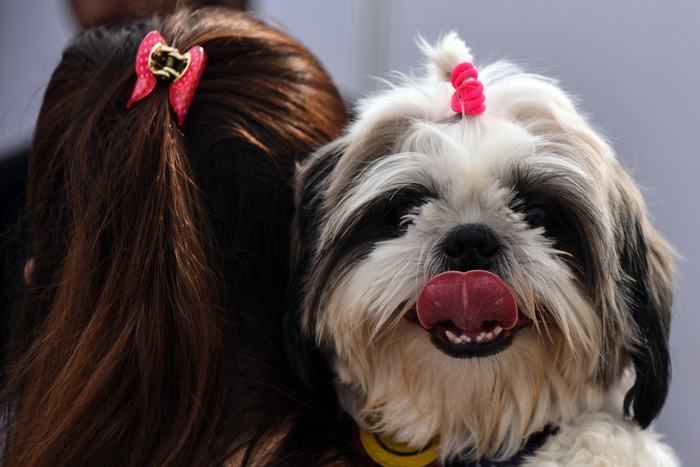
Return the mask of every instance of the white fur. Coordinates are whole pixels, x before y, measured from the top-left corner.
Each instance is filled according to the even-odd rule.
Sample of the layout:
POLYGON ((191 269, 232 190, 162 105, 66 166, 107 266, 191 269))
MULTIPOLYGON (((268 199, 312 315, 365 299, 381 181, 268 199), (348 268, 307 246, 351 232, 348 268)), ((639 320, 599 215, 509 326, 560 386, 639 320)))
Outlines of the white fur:
POLYGON ((582 415, 568 424, 561 427, 559 432, 553 436, 532 456, 523 463, 524 467, 655 467, 672 467, 680 465, 677 458, 669 446, 661 442, 658 435, 649 430, 641 430, 635 425, 603 411, 582 415))
MULTIPOLYGON (((678 465, 672 453, 651 430, 641 430, 623 417, 621 396, 631 386, 620 361, 603 359, 604 348, 622 348, 638 339, 629 317, 614 305, 604 310, 585 294, 566 260, 566 252, 557 251, 541 229, 528 228, 521 214, 510 207, 513 196, 505 181, 512 167, 523 166, 552 176, 590 198, 601 247, 616 243, 616 206, 621 205, 622 190, 635 192, 631 181, 621 170, 609 145, 593 130, 571 100, 550 80, 520 72, 509 65, 497 64, 479 71, 486 88, 486 114, 457 121, 448 104, 453 91, 448 72, 460 61, 471 61, 469 50, 455 34, 448 34, 436 47, 420 42, 429 62, 426 75, 403 82, 359 103, 359 118, 332 148, 345 151, 323 191, 327 213, 319 231, 316 251, 325 251, 374 200, 412 185, 430 186, 437 195, 404 217, 409 226, 405 235, 376 243, 370 253, 353 261, 351 268, 334 272, 330 289, 322 291, 322 318, 310 323, 308 309, 305 319, 308 332, 322 348, 331 349, 331 358, 337 374, 337 387, 346 410, 365 428, 420 448, 439 438, 442 458, 486 456, 505 460, 517 453, 529 436, 552 424, 560 428, 526 464, 533 466, 678 465), (504 239, 507 263, 499 273, 515 295, 519 307, 535 324, 516 333, 510 347, 491 357, 461 359, 448 357, 432 344, 426 331, 402 316, 415 305, 422 287, 441 270, 437 252, 440 241, 455 227, 468 224, 486 225, 504 239), (349 183, 354 160, 370 148, 376 131, 392 131, 402 123, 410 128, 392 143, 391 153, 372 158, 349 183), (601 316, 625 330, 612 336, 601 316), (618 379, 600 384, 601 372, 618 379)), ((602 260, 610 270, 610 282, 601 285, 601 294, 624 302, 613 289, 619 274, 614 248, 602 260)))

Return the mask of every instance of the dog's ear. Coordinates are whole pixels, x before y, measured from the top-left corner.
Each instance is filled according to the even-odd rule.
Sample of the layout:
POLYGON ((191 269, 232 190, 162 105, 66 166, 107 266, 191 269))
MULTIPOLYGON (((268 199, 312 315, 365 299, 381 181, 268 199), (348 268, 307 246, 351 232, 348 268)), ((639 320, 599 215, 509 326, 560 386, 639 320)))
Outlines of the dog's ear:
POLYGON ((670 382, 670 358, 668 341, 673 295, 673 250, 652 226, 646 217, 639 193, 623 193, 623 203, 619 210, 620 214, 619 223, 622 235, 620 257, 621 266, 626 276, 627 301, 632 321, 637 328, 638 339, 631 350, 631 357, 636 373, 636 378, 633 386, 626 395, 624 401, 624 412, 629 416, 631 407, 633 417, 643 428, 647 427, 660 412, 664 404, 670 382))
MULTIPOLYGON (((310 247, 308 240, 316 237, 314 230, 318 223, 318 217, 321 213, 321 208, 323 193, 332 173, 336 166, 341 155, 341 150, 337 143, 333 142, 317 151, 302 163, 297 165, 294 180, 295 203, 296 211, 293 228, 293 238, 294 246, 297 255, 301 253, 298 249, 303 246, 310 247)), ((296 264, 299 258, 295 255, 293 260, 296 264)))
POLYGON ((323 195, 327 184, 340 156, 340 151, 333 142, 309 157, 301 164, 297 165, 294 181, 295 201, 296 211, 292 228, 292 276, 288 306, 283 325, 285 336, 284 346, 288 366, 295 378, 300 390, 309 391, 328 370, 327 366, 313 344, 305 334, 302 326, 307 287, 316 246, 317 232, 323 210, 323 195))
MULTIPOLYGON (((615 272, 618 283, 617 292, 608 303, 617 303, 619 308, 627 311, 630 325, 637 327, 630 331, 631 339, 621 339, 616 334, 606 338, 627 341, 622 359, 628 358, 634 366, 636 377, 633 387, 626 394, 623 407, 626 414, 631 416, 643 427, 647 427, 659 413, 665 401, 670 383, 670 358, 668 341, 673 293, 673 250, 653 227, 647 215, 642 198, 628 174, 624 172, 614 160, 612 149, 593 130, 568 97, 549 81, 523 81, 523 89, 510 89, 507 102, 510 114, 528 124, 530 131, 537 135, 545 135, 544 141, 575 141, 575 144, 560 144, 552 146, 552 152, 566 154, 570 150, 570 157, 583 163, 606 164, 611 162, 616 173, 612 174, 611 180, 617 180, 617 192, 611 198, 617 200, 615 218, 617 254, 620 270, 615 272), (575 152, 581 150, 585 153, 600 153, 601 159, 582 159, 575 152)), ((603 355, 604 364, 616 361, 616 355, 603 355)), ((603 368, 602 374, 609 370, 616 374, 617 368, 603 368)), ((491 102, 498 101, 499 95, 491 96, 491 102)), ((605 263, 604 258, 599 258, 601 265, 605 263)), ((626 325, 621 322, 610 324, 626 325)))

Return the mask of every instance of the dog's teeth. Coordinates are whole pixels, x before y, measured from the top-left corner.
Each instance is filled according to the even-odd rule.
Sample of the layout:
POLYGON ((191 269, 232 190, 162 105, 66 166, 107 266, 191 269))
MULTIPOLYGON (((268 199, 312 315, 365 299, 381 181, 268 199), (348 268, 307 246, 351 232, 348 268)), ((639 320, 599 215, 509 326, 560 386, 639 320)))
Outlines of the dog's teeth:
POLYGON ((465 335, 463 335, 462 338, 466 343, 471 343, 472 341, 473 340, 469 337, 465 335))
POLYGON ((493 332, 490 332, 486 334, 486 338, 490 340, 491 338, 492 340, 494 336, 493 332))
POLYGON ((459 337, 457 337, 454 333, 449 330, 446 330, 445 333, 446 337, 450 340, 451 343, 456 344, 461 344, 463 340, 463 338, 459 337))
POLYGON ((484 340, 485 335, 486 334, 482 332, 482 333, 477 336, 476 338, 477 342, 482 342, 483 338, 484 340))
POLYGON ((493 335, 496 336, 500 335, 500 333, 504 330, 499 326, 497 325, 492 331, 493 335))

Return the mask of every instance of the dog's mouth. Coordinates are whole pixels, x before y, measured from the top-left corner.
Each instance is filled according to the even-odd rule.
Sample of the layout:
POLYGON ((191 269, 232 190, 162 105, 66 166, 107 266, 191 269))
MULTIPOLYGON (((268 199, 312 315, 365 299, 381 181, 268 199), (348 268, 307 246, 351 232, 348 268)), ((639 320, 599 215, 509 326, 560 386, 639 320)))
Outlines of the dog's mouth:
POLYGON ((461 358, 482 357, 496 354, 509 346, 516 331, 529 324, 531 320, 518 311, 517 304, 510 290, 499 277, 487 271, 475 270, 467 272, 451 271, 440 274, 427 283, 419 297, 416 308, 405 315, 410 320, 422 326, 431 334, 433 344, 450 357, 461 358))

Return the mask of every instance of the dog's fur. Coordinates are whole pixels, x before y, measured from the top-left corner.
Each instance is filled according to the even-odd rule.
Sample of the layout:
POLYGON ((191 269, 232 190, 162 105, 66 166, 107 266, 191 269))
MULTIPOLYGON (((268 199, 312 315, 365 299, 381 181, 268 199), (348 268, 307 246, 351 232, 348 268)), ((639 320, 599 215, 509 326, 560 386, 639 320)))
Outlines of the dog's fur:
POLYGON ((653 227, 641 197, 630 176, 621 168, 612 150, 555 82, 501 62, 479 70, 486 94, 486 112, 472 117, 451 111, 449 73, 459 62, 472 61, 469 50, 453 32, 433 46, 420 42, 429 62, 424 76, 402 79, 400 83, 360 102, 357 118, 342 138, 324 147, 299 168, 296 180, 298 264, 303 274, 301 328, 327 358, 336 375, 335 384, 344 409, 365 429, 418 448, 439 439, 441 459, 509 459, 521 449, 530 436, 549 426, 557 429, 525 465, 676 465, 675 456, 649 428, 665 402, 670 376, 668 337, 672 301, 673 251, 653 227), (439 349, 426 330, 410 319, 425 283, 449 269, 486 269, 500 277, 513 293, 521 316, 533 321, 513 334, 511 344, 495 354, 457 358, 439 349), (464 226, 486 233, 498 248, 493 257, 455 266, 445 252, 445 241, 464 226))

